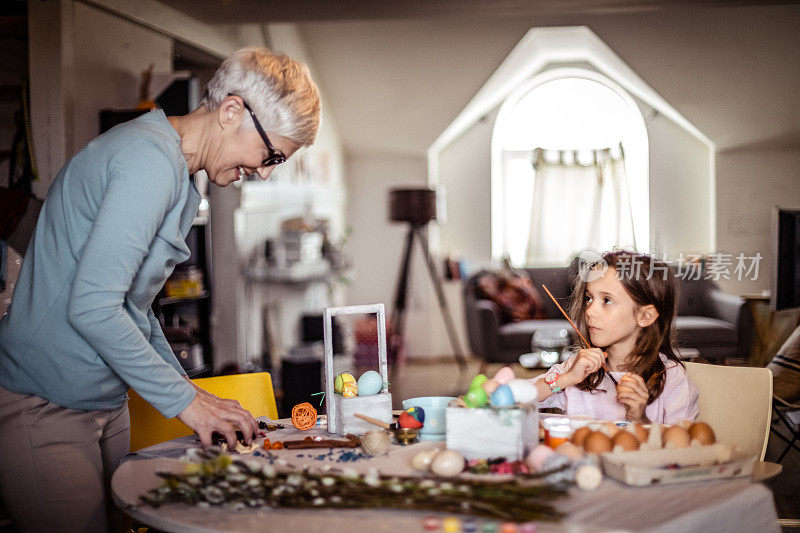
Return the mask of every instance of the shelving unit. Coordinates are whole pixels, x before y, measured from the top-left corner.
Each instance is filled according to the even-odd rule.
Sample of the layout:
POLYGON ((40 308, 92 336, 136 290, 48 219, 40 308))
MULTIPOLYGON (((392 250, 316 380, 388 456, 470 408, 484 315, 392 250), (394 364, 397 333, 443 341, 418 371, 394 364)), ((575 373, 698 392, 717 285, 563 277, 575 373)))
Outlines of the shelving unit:
POLYGON ((187 261, 176 266, 173 276, 177 275, 186 267, 196 267, 202 274, 202 289, 197 295, 187 296, 169 296, 165 286, 153 302, 153 311, 160 321, 165 334, 180 362, 190 377, 198 377, 208 374, 213 365, 213 353, 211 319, 212 304, 211 277, 211 251, 210 230, 207 222, 193 224, 186 239, 191 255, 187 261))

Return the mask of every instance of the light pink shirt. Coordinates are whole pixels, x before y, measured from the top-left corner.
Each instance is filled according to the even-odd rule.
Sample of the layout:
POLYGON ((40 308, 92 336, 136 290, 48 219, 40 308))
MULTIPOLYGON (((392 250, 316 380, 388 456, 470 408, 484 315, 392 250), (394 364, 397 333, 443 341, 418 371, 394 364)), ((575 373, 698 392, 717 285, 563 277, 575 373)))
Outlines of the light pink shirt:
MULTIPOLYGON (((660 353, 667 370, 663 391, 652 403, 646 406, 645 413, 652 422, 670 424, 683 420, 694 420, 698 414, 698 392, 688 377, 684 368, 660 353)), ((552 395, 540 403, 540 407, 557 407, 565 411, 567 415, 581 415, 603 420, 626 420, 625 407, 616 401, 616 389, 612 381, 607 376, 596 391, 581 390, 574 386, 568 387, 563 391, 552 395)), ((554 371, 562 374, 568 371, 574 363, 576 354, 563 363, 554 365, 548 372, 554 371)), ((610 372, 618 381, 626 372, 610 372)), ((542 380, 546 373, 530 381, 542 380)))

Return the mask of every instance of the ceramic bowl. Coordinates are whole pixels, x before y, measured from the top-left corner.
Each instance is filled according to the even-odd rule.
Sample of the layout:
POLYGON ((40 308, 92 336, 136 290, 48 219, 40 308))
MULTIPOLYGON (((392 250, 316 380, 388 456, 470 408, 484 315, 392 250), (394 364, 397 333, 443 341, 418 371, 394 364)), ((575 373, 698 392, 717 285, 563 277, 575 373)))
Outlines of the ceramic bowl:
POLYGON ((402 404, 404 410, 414 406, 422 408, 425 414, 424 426, 419 431, 419 439, 422 441, 444 441, 446 430, 446 408, 448 404, 455 397, 433 396, 431 397, 420 397, 403 400, 402 404))

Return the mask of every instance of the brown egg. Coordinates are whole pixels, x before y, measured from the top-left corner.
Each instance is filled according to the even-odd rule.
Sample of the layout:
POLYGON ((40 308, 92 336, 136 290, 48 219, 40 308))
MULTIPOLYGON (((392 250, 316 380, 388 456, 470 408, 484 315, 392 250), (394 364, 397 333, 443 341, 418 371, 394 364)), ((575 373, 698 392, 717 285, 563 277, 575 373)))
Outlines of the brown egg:
POLYGON ((637 438, 641 443, 647 442, 649 434, 649 430, 640 424, 636 423, 634 426, 634 431, 637 438))
POLYGON ((588 426, 584 426, 577 429, 573 434, 571 438, 572 443, 577 446, 583 446, 585 440, 588 435, 592 433, 592 431, 588 426))
POLYGON ((583 444, 584 450, 588 453, 598 454, 603 453, 610 452, 613 447, 611 439, 602 432, 598 431, 597 432, 593 432, 586 437, 583 444))
POLYGON ((691 425, 689 429, 689 435, 691 440, 697 440, 702 445, 710 445, 716 442, 715 434, 712 428, 706 422, 698 422, 691 425))
POLYGON ((690 440, 689 432, 681 426, 672 426, 663 430, 662 437, 662 442, 664 447, 677 448, 681 448, 689 446, 690 440))
POLYGON ((629 432, 625 431, 621 431, 615 435, 612 440, 612 446, 619 446, 624 451, 632 451, 637 450, 640 446, 640 442, 635 435, 629 432))
POLYGON ((620 430, 619 426, 618 426, 613 422, 605 422, 601 429, 608 437, 612 437, 617 434, 620 430))

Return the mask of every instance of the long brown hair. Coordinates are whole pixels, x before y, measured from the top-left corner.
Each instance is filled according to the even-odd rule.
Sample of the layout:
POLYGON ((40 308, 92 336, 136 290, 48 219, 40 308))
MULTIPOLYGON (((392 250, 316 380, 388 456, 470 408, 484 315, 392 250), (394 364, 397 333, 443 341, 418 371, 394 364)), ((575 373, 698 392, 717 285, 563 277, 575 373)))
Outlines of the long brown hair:
MULTIPOLYGON (((653 304, 659 315, 653 324, 642 328, 627 362, 627 371, 641 375, 649 391, 648 405, 663 392, 666 373, 666 368, 659 355, 664 354, 667 359, 684 366, 675 353, 673 324, 677 305, 677 285, 673 274, 668 265, 647 255, 626 251, 615 251, 606 254, 598 262, 582 265, 571 299, 570 313, 573 320, 583 335, 588 338, 586 323, 586 311, 587 305, 585 295, 590 274, 604 267, 614 268, 623 287, 638 308, 653 304)), ((577 385, 580 390, 596 391, 606 375, 602 367, 577 385)))

